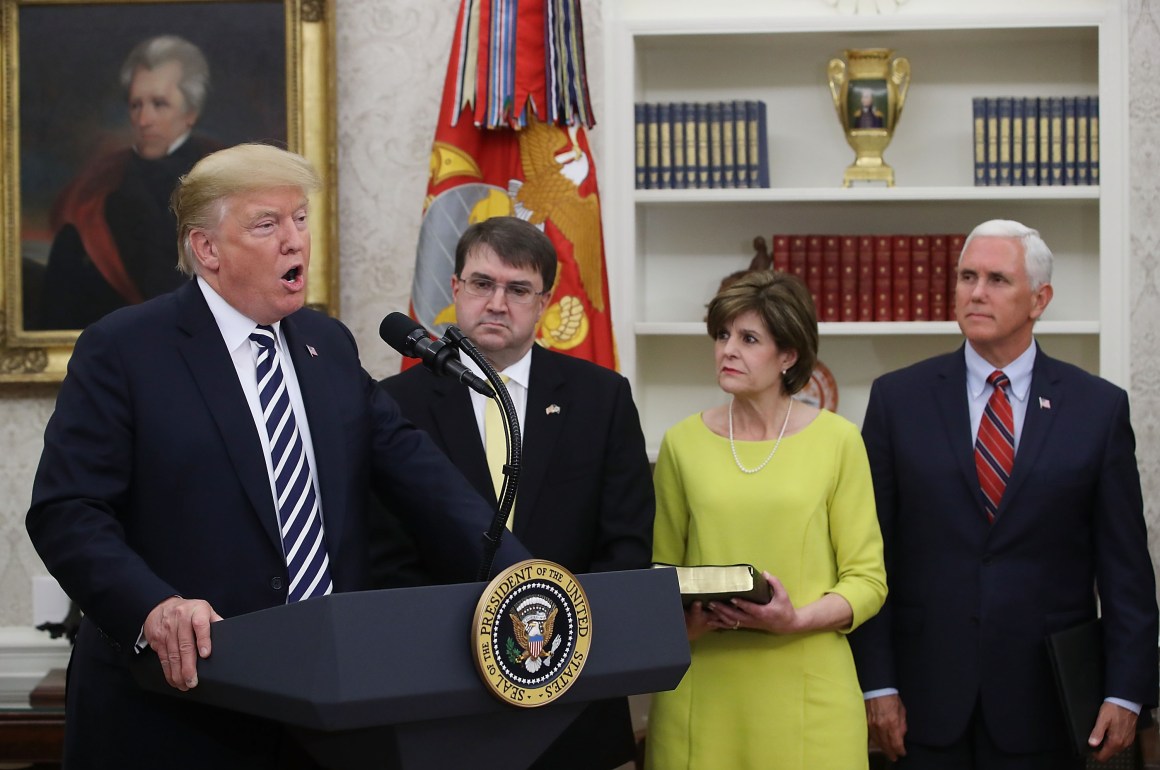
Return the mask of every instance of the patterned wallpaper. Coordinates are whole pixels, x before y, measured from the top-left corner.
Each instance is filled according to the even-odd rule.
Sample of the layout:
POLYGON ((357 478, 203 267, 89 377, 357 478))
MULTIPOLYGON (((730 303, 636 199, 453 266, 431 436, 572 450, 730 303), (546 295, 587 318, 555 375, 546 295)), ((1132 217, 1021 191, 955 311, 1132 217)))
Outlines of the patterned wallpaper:
MULTIPOLYGON (((341 315, 358 339, 366 368, 379 377, 397 370, 398 358, 376 335, 380 320, 388 312, 406 307, 425 185, 427 163, 458 0, 337 0, 338 127, 341 272, 341 315)), ((1160 11, 1152 0, 1125 0, 1130 25, 1132 170, 1131 204, 1132 402, 1154 554, 1160 554, 1160 286, 1160 81, 1160 11)), ((0 537, 0 627, 31 623, 31 578, 45 572, 26 535, 23 520, 42 443, 42 430, 53 408, 54 387, 28 386, 0 390, 0 537)), ((585 0, 583 5, 590 78, 598 119, 601 115, 603 23, 600 0, 585 0)), ((601 157, 600 128, 591 133, 594 155, 601 157)))

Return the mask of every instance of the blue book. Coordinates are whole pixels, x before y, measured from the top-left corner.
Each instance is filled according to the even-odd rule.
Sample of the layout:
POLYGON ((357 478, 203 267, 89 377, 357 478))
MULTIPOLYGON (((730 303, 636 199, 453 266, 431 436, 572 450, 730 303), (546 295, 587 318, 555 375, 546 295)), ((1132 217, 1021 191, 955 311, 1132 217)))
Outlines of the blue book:
POLYGON ((761 164, 763 159, 762 143, 764 139, 764 134, 760 132, 758 102, 750 100, 744 103, 746 120, 747 160, 747 176, 749 187, 758 188, 762 186, 761 164))
POLYGON ((721 147, 722 187, 729 188, 737 188, 737 167, 736 163, 734 130, 735 126, 732 102, 722 102, 721 107, 721 147))
POLYGON ((673 103, 671 107, 671 130, 672 178, 672 188, 677 189, 682 189, 686 187, 685 175, 686 171, 684 130, 685 126, 684 115, 686 103, 673 103))
POLYGON ((709 112, 707 103, 696 103, 695 108, 696 136, 697 146, 696 161, 697 187, 703 189, 710 188, 709 121, 709 112))
POLYGON ((658 189, 672 189, 672 142, 671 103, 662 103, 657 105, 657 129, 659 140, 658 154, 659 178, 658 189))
POLYGON ((1011 132, 1011 184, 1016 187, 1025 185, 1024 174, 1024 150, 1025 146, 1024 131, 1025 126, 1024 99, 1016 97, 1012 101, 1011 132))
POLYGON ((645 107, 644 103, 636 102, 634 106, 635 171, 635 189, 645 189, 647 185, 647 141, 645 107))
POLYGON ((746 188, 756 185, 750 183, 749 174, 748 147, 748 128, 747 115, 744 101, 734 101, 732 105, 734 124, 734 158, 736 170, 735 179, 737 187, 746 188))
POLYGON ((708 104, 709 154, 710 187, 716 189, 723 187, 722 142, 722 102, 712 102, 708 104))
POLYGON ((1012 182, 1012 130, 1013 98, 1009 97, 997 97, 998 131, 998 184, 1002 186, 1010 186, 1012 182))
POLYGON ((1088 134, 1089 140, 1089 173, 1090 185, 1100 185, 1099 164, 1099 96, 1091 96, 1090 102, 1088 134))
POLYGON ((986 168, 988 185, 993 186, 998 185, 999 144, 998 99, 991 97, 985 98, 986 110, 987 140, 987 153, 986 168))
POLYGON ((647 174, 647 189, 658 189, 660 183, 659 170, 659 138, 657 105, 653 103, 646 103, 645 108, 647 158, 646 164, 647 174))
POLYGON ((986 186, 988 182, 986 171, 987 136, 986 129, 986 101, 984 97, 973 97, 972 102, 974 152, 974 186, 986 186))
POLYGON ((1038 169, 1039 148, 1038 129, 1038 99, 1034 97, 1027 97, 1023 99, 1024 105, 1024 185, 1034 186, 1040 184, 1038 169))
POLYGON ((1064 137, 1063 180, 1065 185, 1077 185, 1077 143, 1076 120, 1076 97, 1063 97, 1063 127, 1064 137))
POLYGON ((1051 97, 1047 99, 1050 128, 1050 137, 1051 152, 1049 161, 1050 177, 1049 184, 1055 186, 1064 185, 1064 145, 1065 141, 1064 126, 1064 106, 1062 97, 1051 97))
POLYGON ((1091 185, 1089 150, 1089 136, 1091 101, 1091 96, 1082 96, 1076 98, 1076 116, 1075 120, 1076 134, 1076 185, 1091 185))
POLYGON ((757 167, 758 171, 758 188, 770 188, 770 175, 768 150, 767 125, 767 107, 764 101, 756 101, 757 116, 756 125, 758 153, 757 167))

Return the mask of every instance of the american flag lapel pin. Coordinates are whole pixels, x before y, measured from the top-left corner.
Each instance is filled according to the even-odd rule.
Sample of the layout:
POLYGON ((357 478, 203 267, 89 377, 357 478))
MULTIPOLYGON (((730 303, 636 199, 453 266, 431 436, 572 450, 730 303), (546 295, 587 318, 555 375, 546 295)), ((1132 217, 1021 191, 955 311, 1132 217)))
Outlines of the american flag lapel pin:
MULTIPOLYGON (((317 350, 311 345, 307 343, 306 347, 311 357, 317 357, 318 355, 317 350)), ((1042 398, 1041 403, 1042 405, 1042 398)))
POLYGON ((560 406, 556 404, 551 404, 546 407, 545 411, 546 415, 560 414, 561 410, 560 406))
POLYGON ((1042 397, 1038 398, 1040 408, 1047 410, 1051 409, 1051 403, 1049 399, 1042 397))

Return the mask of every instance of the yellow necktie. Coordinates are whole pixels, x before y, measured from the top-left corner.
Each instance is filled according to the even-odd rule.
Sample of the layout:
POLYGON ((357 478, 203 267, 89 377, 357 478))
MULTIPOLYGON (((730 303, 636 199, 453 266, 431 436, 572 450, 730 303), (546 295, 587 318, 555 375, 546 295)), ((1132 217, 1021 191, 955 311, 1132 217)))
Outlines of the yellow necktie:
MULTIPOLYGON (((507 457, 507 449, 506 440, 500 408, 497 399, 488 399, 485 405, 484 418, 485 449, 486 459, 492 478, 494 490, 498 501, 504 478, 502 469, 507 457)), ((514 514, 514 505, 513 512, 508 516, 507 527, 511 531, 514 514)), ((506 385, 509 381, 509 377, 505 375, 500 375, 506 385)))

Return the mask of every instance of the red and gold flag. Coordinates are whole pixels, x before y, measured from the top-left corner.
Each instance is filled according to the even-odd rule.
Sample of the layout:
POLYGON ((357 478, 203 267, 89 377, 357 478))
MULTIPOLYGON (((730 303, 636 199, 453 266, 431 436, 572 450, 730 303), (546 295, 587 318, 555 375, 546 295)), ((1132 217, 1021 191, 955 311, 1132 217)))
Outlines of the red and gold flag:
POLYGON ((556 247, 559 263, 552 298, 536 334, 539 344, 616 369, 596 170, 585 131, 593 125, 583 63, 582 25, 578 0, 462 0, 430 160, 430 169, 411 298, 411 316, 438 334, 455 321, 450 287, 456 244, 466 226, 493 216, 518 216, 542 228, 556 247))

